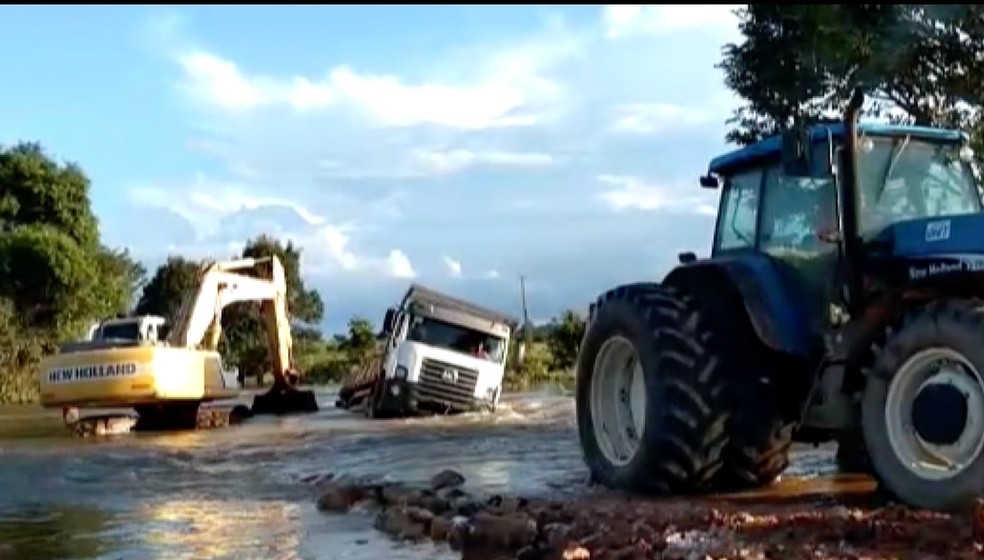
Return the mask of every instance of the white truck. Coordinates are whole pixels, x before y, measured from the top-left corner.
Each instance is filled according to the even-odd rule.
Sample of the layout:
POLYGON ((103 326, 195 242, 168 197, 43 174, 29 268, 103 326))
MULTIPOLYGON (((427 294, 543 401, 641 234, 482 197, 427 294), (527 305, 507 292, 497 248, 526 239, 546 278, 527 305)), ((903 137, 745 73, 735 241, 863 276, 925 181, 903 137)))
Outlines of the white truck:
POLYGON ((511 334, 519 322, 505 315, 441 293, 414 283, 405 294, 399 306, 387 309, 380 338, 384 339, 385 348, 355 376, 342 386, 336 406, 348 409, 361 408, 371 417, 404 416, 422 413, 451 413, 478 410, 494 410, 500 399, 511 334))

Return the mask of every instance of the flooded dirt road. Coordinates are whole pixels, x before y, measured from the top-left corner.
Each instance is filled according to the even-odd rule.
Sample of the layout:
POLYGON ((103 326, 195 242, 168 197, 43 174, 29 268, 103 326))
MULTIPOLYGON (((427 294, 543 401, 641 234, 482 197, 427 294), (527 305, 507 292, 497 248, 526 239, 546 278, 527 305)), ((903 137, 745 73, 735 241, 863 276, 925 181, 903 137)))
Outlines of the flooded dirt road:
MULTIPOLYGON (((461 472, 475 489, 539 495, 585 494, 585 472, 577 442, 572 398, 552 391, 509 396, 498 414, 374 422, 333 407, 335 392, 327 389, 318 391, 321 413, 280 418, 263 417, 222 430, 165 434, 135 434, 85 439, 70 439, 58 413, 42 412, 36 407, 0 407, 0 559, 169 559, 230 558, 241 559, 380 559, 459 558, 445 548, 394 543, 372 529, 371 514, 332 516, 317 513, 311 487, 301 480, 325 472, 382 475, 408 482, 423 482, 440 469, 451 467, 461 472)), ((834 472, 831 450, 799 450, 787 477, 834 472)))

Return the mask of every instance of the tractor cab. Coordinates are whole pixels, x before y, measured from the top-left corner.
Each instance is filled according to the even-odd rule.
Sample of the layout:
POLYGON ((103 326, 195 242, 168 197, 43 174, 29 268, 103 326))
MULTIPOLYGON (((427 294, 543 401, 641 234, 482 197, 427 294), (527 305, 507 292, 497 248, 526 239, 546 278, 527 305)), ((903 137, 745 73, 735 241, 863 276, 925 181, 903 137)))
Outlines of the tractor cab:
POLYGON ((771 138, 713 159, 701 184, 706 188, 723 188, 711 254, 714 259, 734 259, 752 253, 768 255, 800 293, 811 305, 809 323, 819 330, 838 320, 829 316, 849 307, 858 307, 875 292, 956 268, 984 269, 984 219, 980 192, 969 162, 974 158, 963 133, 935 128, 864 123, 857 125, 855 161, 846 161, 847 127, 842 123, 817 125, 771 138))

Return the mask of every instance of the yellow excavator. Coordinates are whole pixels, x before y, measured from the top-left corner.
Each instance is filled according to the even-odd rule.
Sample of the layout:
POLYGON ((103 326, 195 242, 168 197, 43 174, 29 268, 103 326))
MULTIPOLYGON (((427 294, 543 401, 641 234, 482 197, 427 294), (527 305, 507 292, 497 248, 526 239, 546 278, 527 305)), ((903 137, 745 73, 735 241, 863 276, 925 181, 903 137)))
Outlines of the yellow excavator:
POLYGON ((199 270, 196 287, 185 297, 170 329, 162 316, 140 316, 111 319, 94 326, 86 339, 65 344, 40 364, 41 404, 47 408, 62 408, 67 422, 71 408, 77 418, 79 408, 99 409, 133 407, 139 416, 138 423, 169 429, 193 427, 201 403, 236 398, 241 394, 237 368, 226 369, 217 348, 221 335, 222 310, 229 304, 248 301, 260 301, 272 360, 274 383, 270 391, 254 398, 251 414, 276 414, 318 411, 314 392, 297 390, 300 374, 293 367, 292 342, 287 305, 287 290, 283 266, 277 256, 205 263, 199 270), (243 273, 250 270, 257 272, 256 276, 243 273))

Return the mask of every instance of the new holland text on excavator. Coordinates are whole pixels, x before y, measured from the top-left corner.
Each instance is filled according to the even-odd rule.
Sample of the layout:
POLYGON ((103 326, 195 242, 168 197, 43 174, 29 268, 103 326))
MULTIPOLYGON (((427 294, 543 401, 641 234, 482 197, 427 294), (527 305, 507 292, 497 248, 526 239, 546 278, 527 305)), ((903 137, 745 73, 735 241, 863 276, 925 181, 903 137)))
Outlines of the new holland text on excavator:
POLYGON ((287 289, 283 266, 277 256, 205 263, 200 270, 195 289, 187 294, 170 328, 163 316, 139 316, 106 320, 92 328, 87 339, 62 345, 58 352, 46 358, 40 366, 41 404, 47 408, 63 408, 67 419, 69 409, 98 409, 132 407, 145 424, 174 429, 193 428, 201 403, 236 398, 240 393, 237 369, 225 367, 217 349, 221 334, 222 310, 231 303, 253 301, 260 302, 270 350, 274 383, 269 391, 254 398, 251 413, 256 414, 318 411, 314 392, 296 389, 301 377, 293 365, 291 332, 287 304, 287 289))

